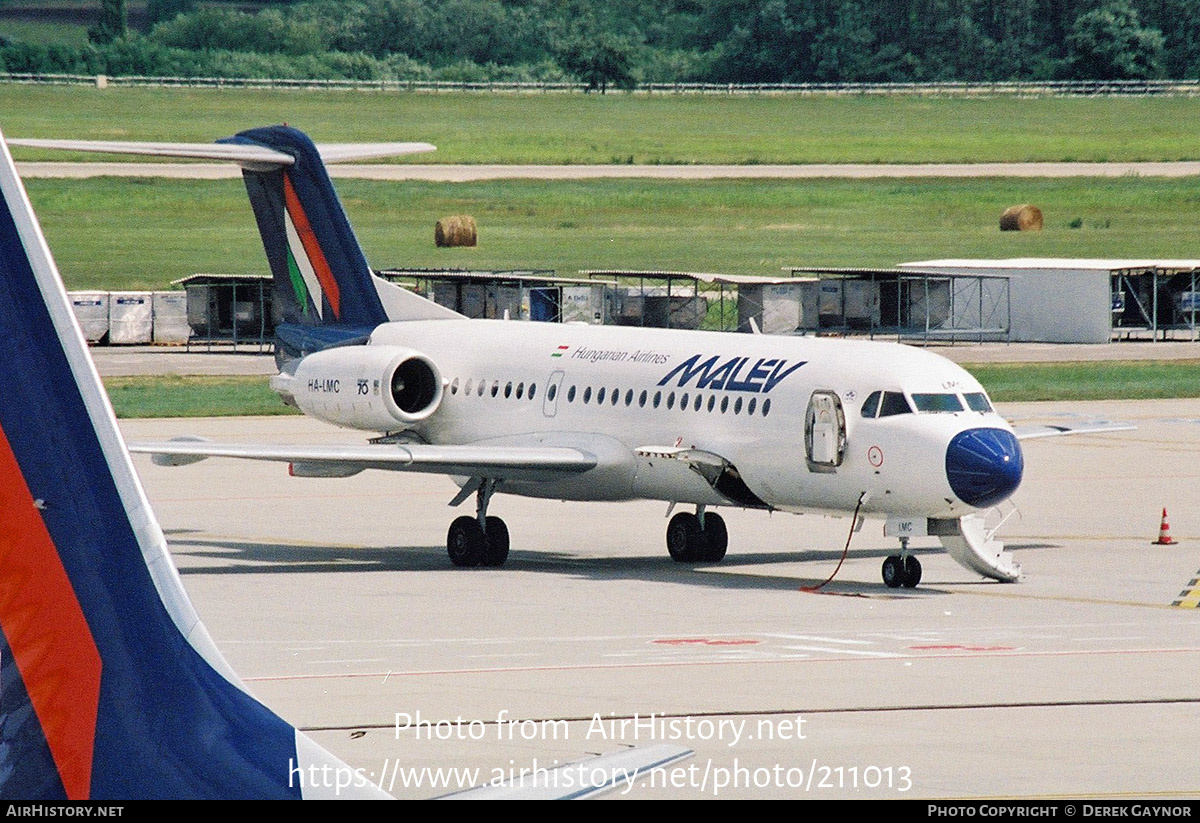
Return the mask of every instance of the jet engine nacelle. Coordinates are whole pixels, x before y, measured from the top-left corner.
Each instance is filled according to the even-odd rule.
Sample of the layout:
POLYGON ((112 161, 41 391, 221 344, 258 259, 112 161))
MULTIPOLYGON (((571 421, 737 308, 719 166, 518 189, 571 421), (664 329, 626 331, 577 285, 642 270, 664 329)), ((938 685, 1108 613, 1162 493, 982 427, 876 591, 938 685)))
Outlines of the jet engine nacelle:
POLYGON ((443 396, 443 382, 438 368, 426 355, 400 347, 364 345, 332 348, 309 355, 300 362, 292 375, 275 388, 290 395, 296 406, 306 414, 338 425, 378 432, 393 431, 410 427, 429 417, 439 406, 443 396))

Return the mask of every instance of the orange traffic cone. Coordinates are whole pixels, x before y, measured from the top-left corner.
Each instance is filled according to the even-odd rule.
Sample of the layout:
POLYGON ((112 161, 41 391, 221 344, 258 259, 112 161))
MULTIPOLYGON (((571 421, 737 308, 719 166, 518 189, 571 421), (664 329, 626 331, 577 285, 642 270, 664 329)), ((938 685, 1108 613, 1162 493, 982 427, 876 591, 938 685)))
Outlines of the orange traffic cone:
POLYGON ((1168 521, 1167 510, 1163 507, 1159 536, 1157 540, 1152 543, 1156 545, 1173 545, 1178 542, 1170 535, 1170 526, 1168 521))

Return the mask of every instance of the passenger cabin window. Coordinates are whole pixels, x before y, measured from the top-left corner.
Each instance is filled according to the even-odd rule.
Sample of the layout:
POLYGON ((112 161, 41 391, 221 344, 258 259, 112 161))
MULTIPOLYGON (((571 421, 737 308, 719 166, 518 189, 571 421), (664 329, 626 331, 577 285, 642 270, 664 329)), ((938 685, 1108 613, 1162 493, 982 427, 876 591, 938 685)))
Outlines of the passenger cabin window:
POLYGON ((986 395, 981 391, 976 393, 967 393, 964 395, 968 408, 973 411, 982 412, 991 412, 992 408, 986 395))
POLYGON ((958 395, 949 393, 914 393, 912 397, 918 412, 927 413, 949 413, 964 411, 963 404, 958 395))

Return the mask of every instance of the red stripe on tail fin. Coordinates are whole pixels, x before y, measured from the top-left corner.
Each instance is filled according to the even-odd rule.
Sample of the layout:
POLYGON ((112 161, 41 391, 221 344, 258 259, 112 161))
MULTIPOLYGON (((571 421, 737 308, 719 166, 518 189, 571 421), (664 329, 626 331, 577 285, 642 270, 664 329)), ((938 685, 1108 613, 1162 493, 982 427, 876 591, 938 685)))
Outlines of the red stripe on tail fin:
POLYGON ((69 800, 89 799, 102 667, 101 658, 71 582, 51 538, 4 431, 0 430, 0 539, 0 565, 4 570, 4 585, 0 587, 0 624, 5 625, 12 653, 69 800))
POLYGON ((312 227, 287 174, 284 173, 284 184, 286 208, 320 284, 336 318, 341 319, 339 287, 322 250, 312 227))

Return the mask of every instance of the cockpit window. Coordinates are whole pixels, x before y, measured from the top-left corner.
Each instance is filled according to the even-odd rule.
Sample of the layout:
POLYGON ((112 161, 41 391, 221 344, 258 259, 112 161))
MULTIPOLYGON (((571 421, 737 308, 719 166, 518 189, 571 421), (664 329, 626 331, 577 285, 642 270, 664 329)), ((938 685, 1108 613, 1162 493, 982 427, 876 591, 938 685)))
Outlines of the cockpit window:
POLYGON ((912 398, 918 412, 931 413, 940 413, 959 412, 964 410, 962 401, 957 394, 945 393, 913 393, 912 398))
POLYGON ((964 395, 968 408, 973 411, 982 412, 991 412, 992 408, 986 394, 981 391, 976 393, 967 393, 964 395))
POLYGON ((884 417, 912 413, 912 409, 903 393, 889 391, 883 393, 882 400, 878 414, 879 417, 884 417))
POLYGON ((870 419, 871 418, 876 418, 882 393, 883 392, 877 391, 869 395, 863 404, 861 411, 862 417, 870 419))

